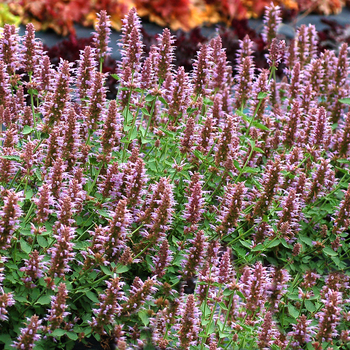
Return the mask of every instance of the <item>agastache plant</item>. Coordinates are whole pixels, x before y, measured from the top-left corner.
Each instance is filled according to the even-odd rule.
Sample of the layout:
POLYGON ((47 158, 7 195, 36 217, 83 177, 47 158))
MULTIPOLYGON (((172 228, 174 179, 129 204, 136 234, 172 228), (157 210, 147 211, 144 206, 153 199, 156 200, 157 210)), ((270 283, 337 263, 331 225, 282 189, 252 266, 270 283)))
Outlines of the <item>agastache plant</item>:
POLYGON ((312 25, 297 27, 295 39, 289 40, 279 33, 281 9, 272 3, 266 11, 260 47, 255 38, 242 37, 235 59, 229 64, 223 38, 217 36, 200 46, 191 72, 175 66, 176 42, 170 30, 164 29, 147 51, 142 41, 141 21, 134 8, 124 18, 120 42, 121 62, 114 62, 115 72, 101 71, 116 43, 109 43, 111 13, 103 12, 97 15, 96 33, 90 46, 83 48, 76 63, 62 60, 55 69, 29 23, 22 39, 14 26, 6 25, 0 39, 0 315, 0 348, 39 349, 73 348, 94 341, 120 349, 311 349, 346 349, 349 342, 349 213, 350 91, 348 47, 343 42, 338 49, 317 55, 317 32, 312 25), (107 82, 115 78, 116 99, 110 100, 107 82), (256 49, 266 48, 259 65, 255 65, 256 49))

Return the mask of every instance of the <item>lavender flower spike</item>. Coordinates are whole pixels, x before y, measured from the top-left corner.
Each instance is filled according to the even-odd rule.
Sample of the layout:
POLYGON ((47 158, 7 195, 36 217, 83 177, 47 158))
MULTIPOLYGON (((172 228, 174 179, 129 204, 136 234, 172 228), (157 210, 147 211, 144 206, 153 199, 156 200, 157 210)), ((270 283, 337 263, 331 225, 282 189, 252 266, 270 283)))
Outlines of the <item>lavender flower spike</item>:
POLYGON ((32 350, 34 346, 35 341, 40 340, 41 336, 36 333, 43 328, 41 325, 42 322, 37 315, 33 315, 30 319, 28 317, 28 323, 26 327, 21 329, 21 333, 17 339, 18 340, 14 342, 12 346, 20 350, 32 350))
POLYGON ((282 21, 280 7, 274 5, 272 1, 270 5, 271 6, 266 7, 266 11, 264 17, 264 23, 265 25, 263 29, 262 36, 264 42, 267 43, 268 48, 272 42, 272 40, 276 37, 277 33, 278 26, 280 25, 282 21))
POLYGON ((111 24, 110 19, 109 21, 110 16, 108 16, 106 11, 102 10, 101 12, 97 14, 98 18, 98 21, 96 25, 96 32, 93 36, 93 43, 96 50, 96 58, 101 64, 110 52, 111 48, 107 46, 110 40, 109 38, 111 33, 111 24))

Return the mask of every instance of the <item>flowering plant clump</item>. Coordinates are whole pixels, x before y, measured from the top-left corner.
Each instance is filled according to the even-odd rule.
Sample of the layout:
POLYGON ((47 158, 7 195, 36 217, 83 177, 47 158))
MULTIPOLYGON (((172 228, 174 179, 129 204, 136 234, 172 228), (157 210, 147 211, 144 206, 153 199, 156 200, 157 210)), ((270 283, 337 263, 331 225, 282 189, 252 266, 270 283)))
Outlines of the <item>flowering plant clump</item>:
POLYGON ((140 20, 135 9, 130 10, 123 23, 120 46, 122 57, 111 77, 118 81, 116 99, 108 100, 106 82, 110 74, 102 72, 103 62, 108 59, 110 18, 101 11, 94 40, 82 50, 75 66, 63 59, 55 69, 35 37, 34 25, 28 24, 23 38, 13 25, 5 25, 0 41, 0 119, 2 125, 0 143, 0 344, 6 349, 72 349, 77 341, 85 343, 92 339, 119 349, 345 349, 350 340, 349 214, 350 210, 350 91, 348 45, 342 43, 339 52, 327 51, 317 55, 317 32, 313 26, 301 26, 290 46, 276 38, 276 29, 280 19, 279 7, 272 4, 266 9, 264 34, 267 69, 254 69, 252 40, 247 36, 240 42, 233 75, 219 36, 201 46, 190 73, 174 65, 175 53, 174 39, 167 28, 145 56, 143 49, 140 20), (283 79, 276 79, 276 69, 283 69, 283 79))

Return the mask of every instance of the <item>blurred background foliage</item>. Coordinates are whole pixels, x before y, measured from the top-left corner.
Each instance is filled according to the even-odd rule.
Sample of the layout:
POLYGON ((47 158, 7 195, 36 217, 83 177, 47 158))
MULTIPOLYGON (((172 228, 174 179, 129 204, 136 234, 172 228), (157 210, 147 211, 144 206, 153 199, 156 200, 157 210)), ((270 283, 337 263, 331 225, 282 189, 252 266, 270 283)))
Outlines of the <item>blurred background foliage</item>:
MULTIPOLYGON (((162 26, 176 30, 181 29, 187 31, 196 27, 220 23, 230 27, 233 21, 261 17, 265 7, 270 4, 272 0, 2 0, 0 7, 0 27, 5 23, 20 24, 26 24, 30 22, 35 25, 36 30, 46 30, 50 29, 63 36, 75 34, 74 23, 78 23, 84 26, 91 26, 95 23, 97 11, 106 10, 110 16, 113 28, 120 31, 123 18, 132 7, 136 7, 138 14, 144 19, 162 26)), ((281 6, 284 16, 291 18, 300 13, 308 14, 314 12, 327 15, 341 12, 342 8, 350 4, 350 0, 274 0, 275 4, 281 6)))

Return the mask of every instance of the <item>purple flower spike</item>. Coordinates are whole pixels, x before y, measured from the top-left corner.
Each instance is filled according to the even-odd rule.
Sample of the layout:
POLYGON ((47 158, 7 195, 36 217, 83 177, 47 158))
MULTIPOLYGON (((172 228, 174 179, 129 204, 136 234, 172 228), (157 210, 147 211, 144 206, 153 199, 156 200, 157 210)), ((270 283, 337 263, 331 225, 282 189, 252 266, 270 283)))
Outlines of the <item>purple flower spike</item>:
POLYGON ((110 26, 111 28, 110 16, 108 16, 106 11, 102 10, 101 12, 97 14, 98 20, 96 27, 96 32, 93 36, 93 43, 96 50, 96 57, 97 61, 101 62, 110 54, 111 48, 107 46, 110 40, 109 37, 110 37, 111 31, 110 26))
POLYGON ((42 320, 39 320, 39 318, 37 315, 33 315, 29 320, 29 318, 27 319, 28 323, 26 327, 21 329, 20 332, 22 333, 18 337, 16 342, 14 342, 12 346, 19 350, 31 350, 34 348, 35 342, 41 339, 41 337, 38 333, 38 331, 42 330, 44 326, 41 326, 42 320))

